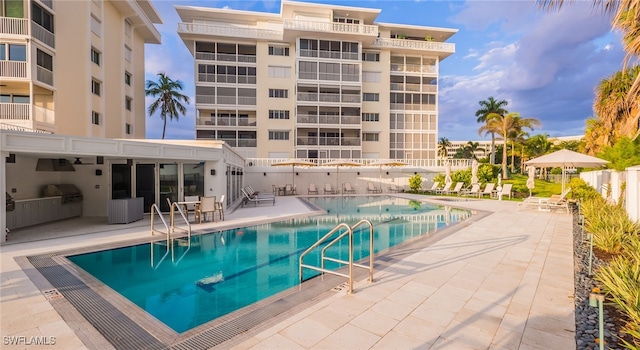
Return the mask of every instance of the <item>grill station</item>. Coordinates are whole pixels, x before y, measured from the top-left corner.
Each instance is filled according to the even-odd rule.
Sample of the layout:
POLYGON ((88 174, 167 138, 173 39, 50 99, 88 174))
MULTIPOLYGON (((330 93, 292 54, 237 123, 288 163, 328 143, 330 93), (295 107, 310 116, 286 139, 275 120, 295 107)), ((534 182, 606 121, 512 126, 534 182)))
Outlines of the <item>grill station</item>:
POLYGON ((83 196, 81 192, 75 185, 71 184, 59 184, 57 185, 47 185, 43 188, 42 195, 44 197, 48 197, 61 196, 61 204, 80 202, 83 200, 83 196))

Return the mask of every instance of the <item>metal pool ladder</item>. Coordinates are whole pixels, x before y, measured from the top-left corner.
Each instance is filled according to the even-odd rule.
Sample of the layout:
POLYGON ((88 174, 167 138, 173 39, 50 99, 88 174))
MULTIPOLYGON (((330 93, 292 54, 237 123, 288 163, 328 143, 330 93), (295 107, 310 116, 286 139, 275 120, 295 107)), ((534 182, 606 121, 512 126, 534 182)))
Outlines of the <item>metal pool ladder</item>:
POLYGON ((166 236, 166 252, 156 265, 154 259, 154 249, 153 242, 151 242, 151 266, 157 268, 165 259, 171 251, 171 258, 174 263, 177 264, 181 261, 191 248, 191 226, 180 207, 175 202, 170 205, 170 222, 168 225, 157 204, 154 203, 151 208, 151 234, 153 235, 157 233, 162 234, 166 236), (178 237, 174 237, 176 229, 177 229, 186 233, 187 248, 176 261, 174 250, 174 240, 180 242, 180 240, 185 238, 185 236, 178 237), (175 227, 175 216, 174 205, 187 225, 187 228, 175 227), (159 230, 155 226, 155 214, 158 214, 166 231, 159 230))
POLYGON ((332 274, 348 278, 349 286, 348 294, 353 294, 353 267, 365 268, 369 270, 369 282, 373 282, 374 252, 374 235, 373 224, 368 220, 361 220, 351 227, 345 223, 340 223, 300 255, 299 264, 299 275, 300 283, 304 282, 303 275, 303 268, 306 268, 324 273, 332 274), (353 233, 354 229, 365 224, 369 226, 370 245, 369 266, 352 262, 354 253, 353 246, 353 233), (326 257, 326 250, 348 235, 349 242, 349 252, 348 261, 342 260, 336 258, 326 257), (346 230, 341 233, 327 244, 321 251, 321 267, 305 264, 303 262, 304 257, 310 252, 322 244, 342 228, 346 230), (341 264, 348 265, 348 274, 326 269, 325 266, 325 261, 331 261, 341 264))

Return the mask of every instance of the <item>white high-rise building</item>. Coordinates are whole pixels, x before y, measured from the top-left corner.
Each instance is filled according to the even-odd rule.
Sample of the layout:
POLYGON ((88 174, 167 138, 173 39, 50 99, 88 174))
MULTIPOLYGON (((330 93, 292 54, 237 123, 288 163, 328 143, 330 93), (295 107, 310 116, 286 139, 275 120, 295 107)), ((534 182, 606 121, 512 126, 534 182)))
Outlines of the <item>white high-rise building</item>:
POLYGON ((438 109, 438 63, 455 52, 455 44, 444 42, 456 33, 456 29, 375 22, 380 10, 376 9, 319 4, 283 0, 279 14, 184 6, 175 7, 182 20, 178 28, 178 33, 195 59, 195 77, 196 133, 198 139, 221 139, 236 147, 246 157, 271 158, 364 158, 437 159, 438 109))

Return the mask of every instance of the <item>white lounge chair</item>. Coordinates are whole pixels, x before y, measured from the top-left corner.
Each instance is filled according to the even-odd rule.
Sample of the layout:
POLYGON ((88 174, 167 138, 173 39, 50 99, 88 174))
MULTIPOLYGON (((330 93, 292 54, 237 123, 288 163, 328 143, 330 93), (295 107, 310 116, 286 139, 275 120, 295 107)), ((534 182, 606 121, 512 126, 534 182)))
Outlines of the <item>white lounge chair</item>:
POLYGON ((443 194, 450 190, 453 183, 451 182, 447 183, 445 183, 445 184, 442 188, 438 189, 437 189, 432 193, 439 194, 443 194))
POLYGON ((437 181, 435 181, 430 189, 425 190, 425 193, 436 193, 436 192, 439 188, 439 184, 441 184, 437 181))
POLYGON ((388 191, 391 193, 392 192, 398 193, 402 190, 399 188, 394 184, 393 183, 390 187, 389 185, 388 191))
POLYGON ((367 188, 367 193, 380 193, 383 191, 378 187, 376 187, 373 183, 369 182, 368 181, 367 188))
POLYGON ((256 196, 250 196, 244 188, 241 191, 244 197, 241 206, 243 207, 248 203, 252 202, 253 203, 257 206, 258 203, 263 202, 272 202, 272 205, 275 205, 275 196, 266 197, 256 196))
POLYGON ((454 188, 446 191, 445 194, 449 195, 450 194, 459 194, 461 190, 464 185, 464 182, 457 182, 454 188))
POLYGON ((484 188, 482 192, 480 192, 478 196, 480 197, 484 197, 484 195, 489 195, 491 198, 495 184, 493 183, 487 183, 484 188))
POLYGON ((504 184, 502 187, 501 191, 498 191, 495 193, 496 197, 500 197, 501 196, 503 197, 508 196, 510 200, 511 199, 512 193, 512 184, 504 184))
POLYGON ((313 194, 318 195, 318 190, 315 184, 316 183, 310 183, 309 186, 308 190, 308 194, 313 194))
POLYGON ((348 194, 354 194, 356 193, 355 189, 351 186, 350 182, 347 182, 343 184, 343 193, 348 194))
POLYGON ((527 207, 531 206, 536 207, 540 210, 550 210, 559 208, 564 209, 569 213, 568 201, 566 197, 571 190, 571 188, 567 188, 566 190, 559 195, 553 195, 550 197, 540 197, 532 196, 525 198, 522 203, 518 203, 518 207, 527 207))
POLYGON ((471 188, 472 189, 464 189, 460 191, 460 195, 463 196, 478 196, 480 192, 480 185, 478 184, 473 184, 471 188))
POLYGON ((324 187, 323 192, 324 190, 324 194, 337 194, 337 190, 333 189, 332 185, 331 184, 327 182, 324 187))

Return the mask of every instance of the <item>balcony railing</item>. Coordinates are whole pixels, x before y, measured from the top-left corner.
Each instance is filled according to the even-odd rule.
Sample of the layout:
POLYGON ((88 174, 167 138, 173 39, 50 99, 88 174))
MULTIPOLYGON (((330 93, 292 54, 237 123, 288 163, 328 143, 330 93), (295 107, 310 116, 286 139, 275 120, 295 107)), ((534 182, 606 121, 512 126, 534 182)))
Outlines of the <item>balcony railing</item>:
MULTIPOLYGON (((404 83, 390 83, 390 88, 391 90, 402 91, 412 91, 417 92, 421 91, 420 84, 404 83)), ((427 87, 426 84, 425 87, 427 87)))
POLYGON ((6 61, 0 60, 0 77, 5 78, 28 78, 28 67, 27 62, 19 61, 6 61))
POLYGON ((372 25, 356 24, 329 22, 301 21, 300 20, 284 19, 284 29, 307 31, 342 34, 351 34, 371 36, 374 37, 378 35, 378 26, 372 25))
POLYGON ((27 19, 7 17, 0 17, 0 34, 28 35, 28 21, 27 19))
POLYGON ((360 54, 356 52, 327 51, 323 50, 319 50, 299 49, 299 56, 304 57, 316 57, 334 59, 356 60, 360 60, 360 54))
POLYGON ((346 103, 360 103, 360 95, 349 94, 327 93, 315 93, 297 92, 297 100, 305 102, 320 102, 337 103, 341 102, 346 103))
POLYGON ((448 53, 455 53, 455 44, 451 43, 447 43, 431 41, 425 41, 402 39, 376 38, 371 46, 376 47, 401 48, 420 50, 436 51, 448 53))
POLYGON ((223 26, 206 24, 190 23, 178 23, 178 33, 195 34, 199 34, 216 36, 235 37, 244 38, 265 39, 282 40, 283 32, 275 30, 252 28, 244 28, 228 26, 223 26))
POLYGON ((257 140, 253 139, 238 139, 237 142, 237 147, 257 147, 257 140))
POLYGON ((36 75, 36 79, 41 82, 42 82, 51 86, 53 86, 53 72, 47 69, 37 65, 36 70, 37 74, 36 75))
POLYGON ((334 124, 359 125, 361 117, 359 116, 348 116, 320 115, 316 115, 299 114, 297 117, 297 123, 306 124, 334 124))
POLYGON ((55 111, 27 103, 0 103, 0 122, 9 123, 12 121, 18 121, 22 122, 27 121, 33 121, 55 125, 55 111))
POLYGON ((415 110, 430 111, 434 111, 436 110, 436 106, 432 104, 413 104, 395 103, 391 103, 390 105, 390 109, 393 110, 415 110))
POLYGON ((250 105, 255 106, 257 102, 256 97, 236 96, 218 96, 204 95, 196 95, 196 104, 209 104, 213 105, 217 104, 236 105, 250 105))
POLYGON ((392 63, 390 67, 391 72, 398 72, 421 73, 437 73, 436 67, 431 65, 424 65, 424 66, 412 64, 394 64, 392 63))
POLYGON ((231 54, 219 53, 218 54, 209 52, 196 52, 195 58, 201 60, 217 61, 232 62, 241 62, 256 63, 256 55, 235 54, 231 54))
POLYGON ((359 137, 344 137, 340 138, 336 137, 306 137, 302 136, 297 138, 296 146, 361 146, 361 141, 359 137))
POLYGON ((55 35, 35 22, 31 22, 32 36, 50 47, 55 49, 55 35))

